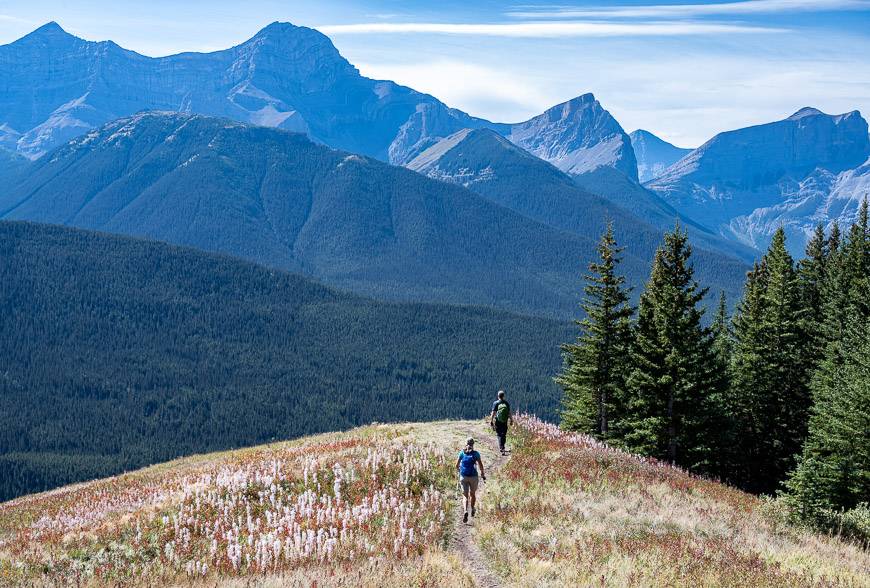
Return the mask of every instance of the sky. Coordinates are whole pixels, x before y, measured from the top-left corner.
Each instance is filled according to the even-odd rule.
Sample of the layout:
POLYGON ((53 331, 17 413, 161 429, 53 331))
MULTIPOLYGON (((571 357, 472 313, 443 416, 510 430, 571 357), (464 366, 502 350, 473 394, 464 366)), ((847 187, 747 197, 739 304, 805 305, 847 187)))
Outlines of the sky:
POLYGON ((374 0, 351 2, 344 0, 190 0, 152 0, 135 2, 124 0, 0 0, 0 44, 11 42, 46 22, 56 21, 68 31, 88 40, 110 40, 151 57, 186 51, 214 51, 240 43, 271 22, 280 21, 317 28, 331 37, 338 50, 366 76, 393 80, 431 94, 454 107, 498 122, 519 122, 577 95, 592 92, 629 132, 642 127, 682 147, 696 147, 718 132, 781 119, 807 105, 833 114, 857 109, 870 116, 870 0, 746 0, 711 2, 571 1, 374 0))

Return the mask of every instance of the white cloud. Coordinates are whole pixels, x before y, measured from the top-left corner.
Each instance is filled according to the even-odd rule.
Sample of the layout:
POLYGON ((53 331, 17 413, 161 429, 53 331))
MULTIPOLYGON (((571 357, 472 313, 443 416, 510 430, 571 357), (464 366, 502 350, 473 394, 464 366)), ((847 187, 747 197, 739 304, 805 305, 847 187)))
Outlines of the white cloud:
POLYGON ((783 28, 778 28, 725 23, 661 22, 628 23, 606 22, 562 21, 558 22, 536 22, 460 24, 446 23, 361 23, 318 26, 318 30, 328 35, 369 34, 438 34, 507 37, 553 38, 566 37, 616 37, 657 36, 689 36, 742 33, 770 33, 785 32, 783 28))
POLYGON ((507 15, 518 18, 540 18, 545 19, 562 18, 679 18, 713 16, 727 16, 800 12, 851 11, 870 9, 870 0, 744 0, 746 1, 705 4, 672 4, 637 6, 566 7, 530 6, 524 8, 508 11, 507 15))
POLYGON ((500 121, 515 121, 530 113, 536 113, 551 99, 538 88, 511 75, 506 71, 464 61, 442 59, 428 62, 393 64, 356 63, 362 74, 377 79, 387 79, 433 95, 450 106, 462 109, 467 112, 500 121))

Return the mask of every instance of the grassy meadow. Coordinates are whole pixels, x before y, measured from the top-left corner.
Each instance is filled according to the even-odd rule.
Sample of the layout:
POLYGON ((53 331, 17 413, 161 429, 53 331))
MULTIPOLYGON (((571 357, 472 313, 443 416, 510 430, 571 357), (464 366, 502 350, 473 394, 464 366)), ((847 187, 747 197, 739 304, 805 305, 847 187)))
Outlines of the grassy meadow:
MULTIPOLYGON (((103 480, 76 485, 0 504, 0 585, 59 585, 344 586, 475 586, 479 580, 450 540, 459 517, 453 458, 469 433, 480 437, 484 462, 493 463, 491 435, 480 421, 444 421, 418 424, 378 425, 236 451, 195 456, 103 480)), ((665 465, 614 450, 584 436, 569 434, 532 417, 519 416, 513 431, 511 456, 499 471, 491 471, 470 533, 482 559, 504 586, 870 586, 870 554, 853 544, 784 524, 775 504, 665 465)))

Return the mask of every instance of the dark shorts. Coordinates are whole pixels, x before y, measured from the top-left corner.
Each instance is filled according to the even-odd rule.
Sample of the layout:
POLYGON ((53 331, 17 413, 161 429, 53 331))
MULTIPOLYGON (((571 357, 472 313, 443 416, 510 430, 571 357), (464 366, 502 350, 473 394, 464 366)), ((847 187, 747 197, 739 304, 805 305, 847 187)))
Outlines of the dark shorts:
POLYGON ((478 488, 479 480, 478 476, 460 476, 460 484, 463 494, 466 495, 470 492, 475 494, 478 488))

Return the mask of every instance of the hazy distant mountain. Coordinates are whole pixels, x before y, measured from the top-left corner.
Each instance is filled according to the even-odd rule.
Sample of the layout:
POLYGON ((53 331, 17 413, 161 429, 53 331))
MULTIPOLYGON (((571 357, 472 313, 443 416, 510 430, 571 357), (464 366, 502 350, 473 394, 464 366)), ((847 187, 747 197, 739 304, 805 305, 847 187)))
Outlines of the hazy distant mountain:
POLYGON ((839 115, 828 115, 812 108, 804 108, 784 120, 719 134, 672 166, 648 185, 677 209, 722 234, 759 248, 765 247, 771 234, 782 224, 792 238, 791 246, 794 251, 801 250, 808 234, 816 224, 837 220, 846 225, 853 220, 857 202, 866 192, 866 166, 860 169, 870 155, 870 141, 867 123, 857 111, 839 115))
POLYGON ((107 122, 145 109, 198 113, 307 133, 316 142, 398 164, 407 163, 435 142, 465 128, 492 128, 544 159, 573 174, 587 173, 603 166, 613 166, 631 178, 638 179, 629 137, 591 94, 581 96, 528 121, 513 125, 490 122, 447 107, 436 98, 393 83, 365 78, 341 56, 328 38, 314 29, 275 22, 235 48, 209 53, 187 53, 154 59, 123 49, 111 41, 89 42, 70 35, 55 23, 50 23, 13 43, 0 47, 0 79, 8 81, 0 89, 0 146, 36 158, 70 139, 107 122))
POLYGON ((329 38, 315 30, 284 23, 273 23, 239 46, 211 53, 188 53, 152 59, 122 48, 112 42, 89 42, 70 35, 55 23, 50 23, 13 43, 0 47, 0 138, 0 145, 35 158, 66 141, 108 121, 146 109, 169 110, 223 116, 250 123, 309 133, 311 137, 330 146, 401 163, 431 144, 430 135, 444 136, 466 127, 494 125, 448 107, 432 97, 388 81, 376 81, 364 77, 338 53, 329 38))
POLYGON ((629 135, 634 152, 637 160, 638 178, 640 182, 646 182, 657 177, 684 156, 691 152, 691 149, 681 148, 663 140, 652 133, 642 129, 637 129, 629 135))
MULTIPOLYGON (((630 208, 614 205, 611 201, 583 189, 572 177, 515 145, 491 130, 462 130, 431 147, 408 164, 409 168, 437 179, 462 185, 497 203, 550 226, 583 236, 596 236, 602 233, 608 219, 612 221, 620 244, 626 246, 626 253, 650 264, 661 241, 661 229, 648 223, 643 216, 634 215, 630 208)), ((722 268, 740 267, 731 256, 698 247, 696 251, 700 279, 737 296, 740 286, 723 281, 722 268)), ((674 212, 667 220, 669 229, 673 226, 678 213, 674 212)))
POLYGON ((590 92, 554 107, 523 123, 512 125, 509 136, 512 141, 538 157, 573 175, 581 175, 605 167, 617 169, 631 179, 637 180, 637 165, 629 137, 619 124, 601 105, 590 92))
MULTIPOLYGON (((141 236, 228 253, 315 276, 331 284, 383 298, 476 303, 564 317, 575 315, 579 274, 593 256, 598 233, 585 236, 564 232, 534 221, 467 190, 370 159, 316 145, 302 135, 194 115, 143 113, 88 133, 33 163, 25 180, 11 191, 0 193, 0 217, 39 221, 141 236)), ((636 284, 648 275, 648 262, 628 255, 623 268, 636 284)), ((721 271, 731 277, 743 270, 737 262, 721 271)))

